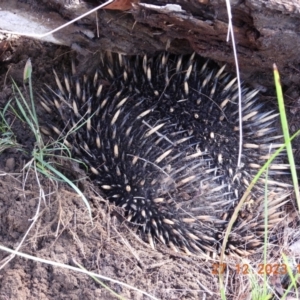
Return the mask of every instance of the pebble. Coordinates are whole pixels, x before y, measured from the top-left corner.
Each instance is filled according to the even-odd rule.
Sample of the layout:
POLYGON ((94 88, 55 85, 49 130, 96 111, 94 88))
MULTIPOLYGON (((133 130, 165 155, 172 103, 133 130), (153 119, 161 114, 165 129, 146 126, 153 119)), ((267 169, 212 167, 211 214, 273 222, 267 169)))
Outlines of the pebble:
POLYGON ((10 159, 9 157, 6 161, 6 163, 5 167, 6 171, 13 171, 15 168, 15 160, 12 156, 10 159))

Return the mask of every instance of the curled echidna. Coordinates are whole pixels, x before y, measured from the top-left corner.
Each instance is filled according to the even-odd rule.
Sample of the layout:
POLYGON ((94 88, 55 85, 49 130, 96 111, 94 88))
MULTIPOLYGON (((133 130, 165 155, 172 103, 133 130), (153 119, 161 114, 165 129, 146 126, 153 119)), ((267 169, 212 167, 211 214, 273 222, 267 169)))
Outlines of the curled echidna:
MULTIPOLYGON (((207 251, 214 252, 218 249, 228 222, 237 203, 258 170, 280 144, 281 138, 273 124, 279 115, 257 101, 257 91, 242 87, 243 141, 242 166, 237 169, 239 138, 238 105, 238 86, 235 78, 220 69, 212 68, 197 55, 177 56, 165 53, 153 58, 141 57, 128 57, 110 53, 104 55, 93 78, 66 74, 61 81, 54 71, 57 88, 49 88, 41 94, 41 103, 48 113, 55 111, 58 119, 56 124, 50 126, 53 131, 66 137, 65 141, 75 156, 83 160, 90 168, 91 177, 100 187, 105 197, 125 210, 127 220, 139 224, 143 233, 153 247, 158 240, 176 250, 180 249, 189 252, 207 251)), ((264 231, 264 200, 265 184, 262 178, 252 192, 229 237, 228 250, 244 255, 261 243, 261 235, 264 231)), ((275 179, 288 167, 277 159, 270 168, 267 177, 269 228, 273 227, 281 218, 280 207, 288 196, 287 185, 275 179)))

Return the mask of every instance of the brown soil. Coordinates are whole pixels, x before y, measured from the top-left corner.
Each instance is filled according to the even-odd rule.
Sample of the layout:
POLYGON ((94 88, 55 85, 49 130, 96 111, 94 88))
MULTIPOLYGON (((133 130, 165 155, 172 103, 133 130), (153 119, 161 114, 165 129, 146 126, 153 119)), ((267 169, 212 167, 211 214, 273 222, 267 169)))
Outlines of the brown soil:
MULTIPOLYGON (((38 257, 74 266, 78 263, 88 270, 123 282, 150 294, 158 299, 220 299, 218 275, 212 275, 213 265, 217 260, 174 253, 165 247, 158 244, 156 252, 140 239, 138 235, 111 212, 115 209, 100 197, 96 186, 86 178, 84 171, 79 168, 77 164, 55 160, 63 166, 55 165, 69 177, 80 181, 79 187, 89 201, 92 208, 93 225, 90 221, 86 207, 80 197, 67 185, 47 178, 32 168, 23 170, 24 165, 30 161, 35 140, 31 132, 24 122, 20 121, 9 111, 6 116, 12 126, 21 150, 14 148, 5 150, 0 157, 0 245, 13 249, 17 248, 32 223, 34 223, 19 251, 38 257), (41 198, 41 190, 45 196, 41 198)), ((15 257, 0 271, 0 299, 117 299, 109 291, 87 275, 23 258, 15 257)), ((62 65, 69 66, 70 49, 23 38, 18 40, 11 41, 1 56, 0 75, 0 109, 11 99, 15 107, 11 77, 26 95, 26 91, 23 87, 23 70, 27 59, 31 58, 33 69, 33 84, 36 91, 42 88, 44 83, 52 84, 54 80, 52 68, 63 70, 62 65)), ((246 299, 250 294, 249 277, 240 277, 235 271, 235 265, 240 262, 232 259, 228 264, 226 286, 227 299, 246 299), (243 282, 243 288, 239 287, 239 282, 243 282)), ((109 281, 102 281, 124 299, 151 299, 141 293, 109 281)), ((9 255, 6 251, 0 251, 0 267, 9 255)), ((39 119, 45 122, 45 115, 36 102, 39 119)), ((256 261, 262 262, 260 254, 256 261)))

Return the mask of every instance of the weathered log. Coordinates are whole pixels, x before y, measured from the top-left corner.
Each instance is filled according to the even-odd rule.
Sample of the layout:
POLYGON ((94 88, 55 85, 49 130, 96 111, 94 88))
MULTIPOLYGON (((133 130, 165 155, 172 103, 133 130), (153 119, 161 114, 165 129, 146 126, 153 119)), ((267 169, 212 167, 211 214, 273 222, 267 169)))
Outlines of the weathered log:
MULTIPOLYGON (((176 6, 161 0, 145 3, 133 4, 132 9, 128 11, 122 11, 100 10, 53 34, 48 40, 73 47, 86 56, 101 50, 110 50, 130 54, 146 53, 151 54, 159 51, 166 50, 177 53, 183 53, 195 51, 203 56, 227 64, 229 70, 235 71, 232 47, 231 41, 226 41, 228 29, 228 16, 225 1, 213 0, 188 1, 176 0, 176 6)), ((299 51, 300 47, 300 3, 296 0, 275 0, 269 1, 257 0, 239 1, 232 1, 233 26, 242 78, 256 86, 273 87, 272 63, 278 64, 284 86, 300 86, 300 77, 299 73, 300 59, 299 51)), ((3 14, 9 12, 30 19, 31 25, 35 22, 40 25, 39 29, 34 29, 37 34, 37 30, 48 31, 78 16, 99 5, 99 1, 58 0, 28 1, 0 1, 0 6, 3 14)), ((18 30, 28 30, 23 23, 18 30)), ((2 21, 0 25, 1 29, 11 29, 1 25, 2 21)))

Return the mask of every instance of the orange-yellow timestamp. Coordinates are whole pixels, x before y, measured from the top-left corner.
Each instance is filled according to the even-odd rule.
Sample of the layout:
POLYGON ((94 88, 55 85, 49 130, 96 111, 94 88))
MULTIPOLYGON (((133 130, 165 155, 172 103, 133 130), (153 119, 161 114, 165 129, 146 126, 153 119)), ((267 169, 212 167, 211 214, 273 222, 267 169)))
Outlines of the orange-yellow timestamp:
MULTIPOLYGON (((286 264, 277 264, 273 263, 275 264, 258 264, 257 269, 257 273, 263 275, 265 274, 270 275, 283 275, 287 274, 288 270, 286 264)), ((223 274, 227 268, 227 264, 225 263, 222 264, 218 263, 214 263, 212 267, 212 274, 214 275, 223 274)), ((236 273, 244 275, 246 275, 250 273, 250 266, 247 264, 237 264, 235 267, 236 273)), ((300 274, 300 264, 298 264, 296 269, 298 274, 300 274)))

